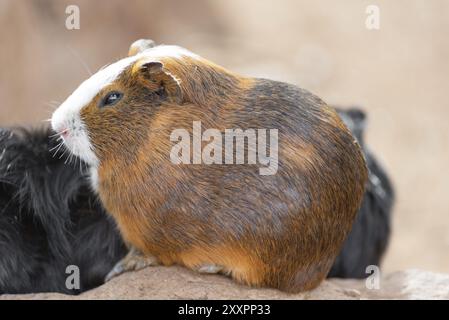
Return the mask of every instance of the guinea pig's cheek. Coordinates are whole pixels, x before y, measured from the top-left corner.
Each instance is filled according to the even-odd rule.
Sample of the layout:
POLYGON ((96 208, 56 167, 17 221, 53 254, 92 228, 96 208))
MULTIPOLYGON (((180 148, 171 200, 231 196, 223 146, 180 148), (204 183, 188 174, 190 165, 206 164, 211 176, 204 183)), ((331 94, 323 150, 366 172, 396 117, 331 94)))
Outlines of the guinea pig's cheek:
POLYGON ((91 139, 91 135, 89 132, 88 126, 80 117, 79 122, 76 126, 76 130, 73 133, 73 138, 71 142, 72 144, 72 152, 76 155, 82 159, 91 166, 98 167, 98 158, 95 153, 95 149, 92 143, 91 139))

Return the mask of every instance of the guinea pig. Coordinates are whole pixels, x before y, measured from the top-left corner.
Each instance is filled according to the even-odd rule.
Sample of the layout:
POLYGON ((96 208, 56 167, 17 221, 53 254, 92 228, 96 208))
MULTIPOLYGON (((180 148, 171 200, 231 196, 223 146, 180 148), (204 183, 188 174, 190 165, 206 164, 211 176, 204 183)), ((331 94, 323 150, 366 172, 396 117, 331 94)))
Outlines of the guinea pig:
MULTIPOLYGON (((69 294, 76 294, 102 284, 105 276, 112 267, 126 252, 115 229, 95 197, 87 187, 83 176, 72 162, 65 164, 66 160, 62 155, 63 151, 55 153, 58 146, 55 140, 50 138, 53 132, 46 129, 22 129, 9 130, 0 128, 0 284, 0 293, 25 293, 54 291, 69 294), (81 286, 79 290, 68 290, 65 284, 65 268, 70 264, 79 265, 81 273, 81 286), (59 254, 50 249, 50 245, 60 247, 59 254), (64 232, 58 233, 61 225, 65 225, 64 232)), ((394 201, 394 192, 387 174, 364 143, 365 115, 360 109, 337 109, 340 116, 361 145, 368 165, 369 177, 363 201, 351 230, 328 276, 344 278, 366 278, 366 266, 371 265, 379 265, 388 243, 390 232, 391 209, 394 201)))
MULTIPOLYGON (((69 294, 76 294, 102 284, 104 278, 116 262, 126 254, 126 249, 121 242, 120 236, 102 207, 86 184, 84 177, 77 169, 77 165, 71 162, 65 164, 66 158, 62 156, 64 151, 55 140, 51 138, 53 132, 47 129, 16 129, 12 131, 0 128, 0 239, 0 293, 25 293, 54 291, 69 294), (63 271, 71 263, 80 266, 81 285, 79 290, 70 290, 64 285, 66 275, 63 271), (62 246, 64 254, 50 253, 49 244, 62 246), (61 225, 65 225, 64 233, 56 233, 61 225), (7 168, 13 159, 17 165, 7 168), (35 247, 31 248, 26 243, 33 243, 35 247), (70 224, 66 221, 69 215, 70 224)), ((361 206, 350 232, 327 277, 352 278, 366 278, 366 266, 371 265, 380 265, 390 237, 391 211, 394 200, 394 192, 389 177, 364 142, 365 120, 365 113, 357 108, 343 109, 337 108, 338 113, 360 144, 365 155, 369 173, 369 178, 361 206)))
POLYGON ((353 107, 344 110, 337 108, 338 113, 347 126, 359 142, 364 153, 368 169, 368 180, 362 203, 357 215, 350 233, 345 241, 340 253, 334 263, 327 277, 352 278, 363 278, 367 277, 367 267, 371 265, 381 266, 380 265, 389 241, 391 230, 391 218, 395 195, 391 181, 386 172, 374 155, 366 145, 364 141, 364 135, 366 119, 365 113, 358 108, 353 107))
POLYGON ((179 264, 200 272, 227 274, 240 283, 258 287, 270 287, 289 292, 298 292, 315 288, 327 275, 351 227, 362 200, 367 178, 366 164, 359 145, 334 109, 312 94, 291 84, 242 76, 227 70, 181 47, 164 45, 156 46, 140 40, 130 48, 130 55, 102 69, 81 84, 54 112, 51 120, 52 128, 61 135, 68 150, 89 165, 91 184, 106 209, 114 218, 125 242, 133 249, 109 274, 108 279, 122 272, 159 264, 166 265, 179 264), (224 141, 220 133, 237 130, 241 132, 224 141), (180 148, 181 142, 193 142, 193 148, 180 148), (236 150, 239 139, 244 151, 244 157, 236 150), (251 143, 257 130, 257 148, 251 143), (204 138, 202 129, 210 135, 204 138), (271 152, 268 161, 266 147, 271 152), (267 131, 271 134, 267 143, 267 131))
POLYGON ((15 128, 11 129, 0 129, 0 294, 10 294, 44 292, 58 292, 68 294, 76 294, 100 285, 115 263, 125 256, 127 250, 123 243, 112 219, 107 215, 91 190, 87 178, 79 171, 78 162, 67 162, 62 150, 55 139, 50 138, 52 131, 48 129, 33 129, 15 128), (66 287, 67 276, 66 269, 69 265, 75 265, 79 268, 80 282, 79 288, 66 287))

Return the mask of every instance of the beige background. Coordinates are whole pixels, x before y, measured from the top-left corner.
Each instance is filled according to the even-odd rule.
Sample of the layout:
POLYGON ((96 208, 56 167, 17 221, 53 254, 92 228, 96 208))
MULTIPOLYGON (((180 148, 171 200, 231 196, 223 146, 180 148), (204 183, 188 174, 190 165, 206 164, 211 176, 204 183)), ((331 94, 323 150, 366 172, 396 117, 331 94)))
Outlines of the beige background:
POLYGON ((29 124, 38 125, 49 116, 56 103, 63 101, 88 74, 85 66, 92 71, 125 55, 131 42, 142 37, 151 38, 160 43, 179 44, 237 72, 292 82, 313 91, 329 103, 362 106, 369 113, 368 143, 392 175, 398 194, 394 215, 393 237, 384 265, 386 271, 415 267, 436 271, 449 272, 449 132, 449 0, 353 1, 291 1, 259 0, 171 1, 165 0, 143 1, 88 1, 0 0, 0 125, 29 124), (81 11, 81 29, 69 31, 65 27, 65 7, 70 4, 78 4, 81 11), (381 16, 380 31, 370 31, 365 28, 366 8, 370 4, 379 4, 381 16))

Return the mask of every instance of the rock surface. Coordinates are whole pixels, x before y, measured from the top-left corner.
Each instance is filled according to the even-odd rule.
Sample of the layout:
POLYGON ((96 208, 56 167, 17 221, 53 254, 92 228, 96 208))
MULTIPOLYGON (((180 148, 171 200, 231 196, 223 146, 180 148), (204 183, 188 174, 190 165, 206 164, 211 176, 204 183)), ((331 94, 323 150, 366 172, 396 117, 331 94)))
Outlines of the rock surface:
POLYGON ((379 289, 367 289, 365 280, 354 280, 332 279, 324 281, 319 287, 314 290, 299 294, 288 294, 272 289, 256 289, 236 284, 225 276, 211 275, 201 275, 180 267, 152 267, 136 272, 127 273, 114 279, 102 286, 77 296, 70 296, 61 294, 49 293, 18 295, 2 295, 0 299, 122 299, 449 299, 449 275, 412 269, 393 273, 381 278, 379 284, 379 289))

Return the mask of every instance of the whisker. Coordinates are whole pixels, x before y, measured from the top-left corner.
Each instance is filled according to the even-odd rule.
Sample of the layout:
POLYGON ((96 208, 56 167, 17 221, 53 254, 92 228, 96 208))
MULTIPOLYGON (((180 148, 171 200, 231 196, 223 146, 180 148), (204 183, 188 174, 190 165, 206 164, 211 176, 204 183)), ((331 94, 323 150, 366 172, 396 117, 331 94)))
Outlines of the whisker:
POLYGON ((48 137, 53 138, 57 136, 60 136, 60 133, 56 133, 51 135, 48 137))
POLYGON ((66 154, 67 150, 66 148, 59 158, 60 159, 66 154))
POLYGON ((68 132, 69 129, 64 129, 64 130, 60 132, 56 132, 56 133, 49 136, 51 138, 58 136, 60 136, 67 132, 68 132))
POLYGON ((48 108, 46 108, 48 112, 52 112, 51 113, 55 111, 55 109, 56 109, 62 104, 58 102, 43 102, 43 106, 44 105, 48 108))
POLYGON ((64 143, 62 141, 61 143, 57 143, 59 144, 49 149, 50 152, 56 149, 64 143))
POLYGON ((59 146, 55 152, 54 151, 53 158, 57 155, 64 143, 62 141, 59 145, 59 146))
POLYGON ((78 158, 79 162, 80 170, 81 175, 84 175, 83 168, 83 164, 84 164, 82 160, 80 159, 82 158, 78 158))
POLYGON ((67 46, 68 48, 75 57, 80 61, 84 68, 87 72, 89 76, 92 76, 93 74, 87 64, 81 57, 72 47, 68 46, 67 46))
POLYGON ((69 154, 64 162, 65 165, 68 164, 68 163, 70 159, 70 156, 72 155, 69 154))

